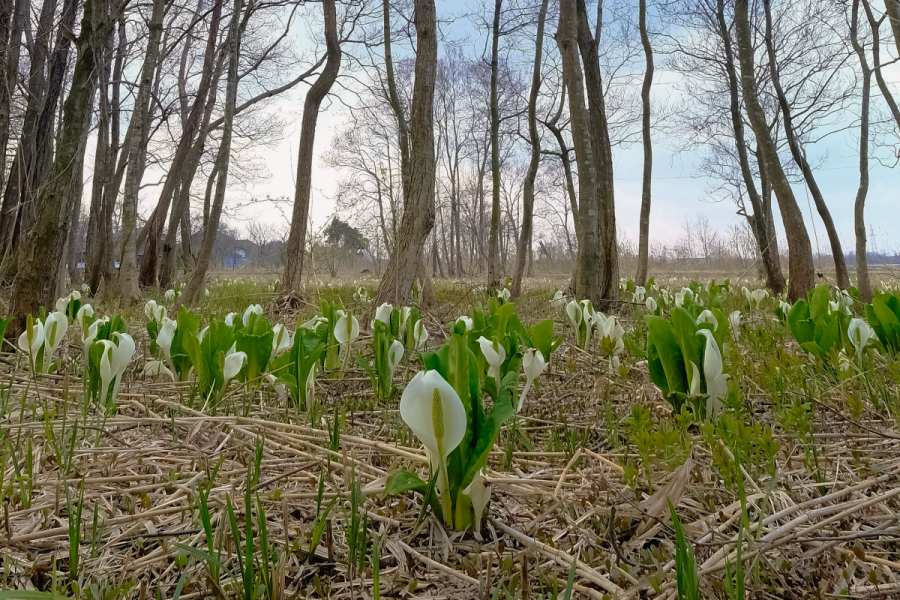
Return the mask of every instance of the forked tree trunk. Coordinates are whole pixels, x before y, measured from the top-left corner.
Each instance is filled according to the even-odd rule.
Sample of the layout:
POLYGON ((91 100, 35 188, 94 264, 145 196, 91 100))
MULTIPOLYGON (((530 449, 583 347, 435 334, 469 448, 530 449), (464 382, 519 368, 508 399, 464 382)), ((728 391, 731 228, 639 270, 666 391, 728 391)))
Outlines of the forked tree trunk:
POLYGON ((641 41, 645 57, 645 72, 641 90, 642 112, 642 141, 644 157, 642 180, 642 195, 639 225, 638 261, 634 284, 640 286, 644 286, 648 278, 649 246, 649 233, 651 202, 652 159, 650 95, 654 71, 654 62, 652 48, 647 27, 647 0, 639 0, 639 29, 641 41))
POLYGON ((84 156, 86 133, 90 125, 92 92, 96 74, 94 48, 104 47, 111 28, 108 0, 86 0, 80 33, 75 43, 77 52, 70 91, 64 105, 64 116, 50 175, 40 194, 40 210, 22 245, 11 300, 10 312, 15 318, 9 335, 16 335, 24 329, 27 314, 37 315, 40 306, 52 306, 55 300, 61 258, 74 201, 71 191, 81 173, 76 173, 76 165, 84 156))
POLYGON ((211 208, 208 227, 204 231, 204 237, 197 257, 196 266, 179 300, 179 304, 189 306, 198 299, 205 288, 205 279, 210 263, 224 203, 225 192, 227 185, 238 82, 238 68, 242 31, 240 25, 242 10, 242 0, 235 0, 229 35, 230 45, 222 137, 216 160, 219 175, 211 208))
POLYGON ((286 251, 284 272, 282 280, 283 292, 291 294, 299 294, 302 284, 302 273, 311 195, 313 151, 317 122, 321 103, 328 94, 338 75, 342 56, 337 27, 336 4, 335 0, 323 0, 324 21, 327 57, 325 66, 320 76, 310 88, 305 99, 301 125, 301 135, 298 157, 297 179, 291 225, 286 251))
POLYGON ((528 106, 528 116, 529 138, 531 149, 531 157, 523 185, 523 209, 521 230, 516 251, 516 264, 513 277, 511 293, 515 298, 521 294, 522 282, 525 272, 527 256, 531 244, 533 228, 534 187, 540 160, 541 149, 536 117, 537 103, 540 91, 542 54, 544 35, 544 28, 548 6, 548 0, 542 0, 538 16, 533 74, 528 106))
MULTIPOLYGON (((867 259, 867 238, 865 218, 865 205, 869 184, 869 166, 868 162, 869 144, 869 126, 870 94, 872 71, 868 64, 864 49, 859 41, 858 29, 859 25, 859 8, 860 0, 853 0, 852 7, 850 29, 851 43, 858 57, 862 76, 860 118, 859 183, 854 205, 854 220, 857 284, 861 301, 869 303, 873 300, 873 291, 869 275, 867 259)), ((873 41, 877 45, 877 35, 873 41)))
POLYGON ((845 290, 851 286, 841 243, 833 220, 813 171, 807 160, 799 139, 794 129, 792 109, 781 83, 775 48, 773 41, 773 27, 771 13, 771 0, 763 0, 765 16, 765 43, 767 50, 771 80, 774 87, 783 119, 783 125, 793 159, 800 168, 827 232, 834 260, 838 288, 845 290))
MULTIPOLYGON (((155 286, 158 282, 158 264, 162 235, 173 196, 181 181, 181 175, 195 138, 215 70, 214 64, 218 39, 218 30, 220 22, 222 0, 216 0, 210 19, 209 29, 200 82, 190 111, 182 129, 182 133, 164 182, 157 204, 140 236, 138 247, 141 240, 146 239, 140 273, 139 283, 145 287, 155 286)), ((173 249, 164 246, 162 250, 167 253, 173 249)))
POLYGON ((501 215, 500 194, 501 179, 500 164, 499 132, 500 122, 498 88, 500 20, 502 0, 494 0, 494 14, 492 28, 492 41, 490 91, 490 119, 492 197, 488 252, 488 286, 497 288, 500 284, 500 219, 501 215))
MULTIPOLYGON (((900 108, 884 77, 880 56, 881 45, 880 32, 881 21, 876 19, 868 0, 861 0, 872 32, 872 44, 873 66, 872 71, 883 97, 896 124, 898 133, 900 133, 900 108)), ((885 5, 895 12, 889 12, 885 15, 891 22, 898 50, 900 53, 900 40, 897 36, 900 31, 900 25, 897 21, 897 0, 887 0, 885 5)))
POLYGON ((435 164, 433 114, 434 92, 438 51, 435 0, 414 0, 417 45, 412 102, 410 106, 410 162, 409 183, 405 196, 405 203, 396 245, 387 265, 372 306, 386 302, 399 305, 410 304, 412 286, 419 270, 425 271, 422 263, 424 244, 434 224, 435 212, 434 202, 435 164))
POLYGON ((792 302, 802 298, 815 286, 815 269, 810 241, 801 211, 780 161, 777 148, 769 131, 766 116, 758 97, 754 61, 754 48, 749 17, 748 0, 735 0, 735 29, 739 50, 738 54, 741 76, 741 86, 749 120, 759 145, 760 157, 777 198, 788 243, 789 270, 788 297, 792 302))
MULTIPOLYGON (((718 33, 723 43, 725 54, 725 68, 728 80, 730 104, 729 108, 741 174, 753 212, 749 215, 745 214, 759 249, 760 260, 767 286, 775 295, 784 292, 786 284, 777 250, 777 241, 774 235, 774 228, 770 226, 770 210, 766 210, 766 202, 757 189, 750 165, 739 96, 739 82, 730 31, 724 15, 724 0, 717 0, 716 15, 718 33)), ((760 161, 760 171, 764 171, 760 161)))
MULTIPOLYGON (((138 283, 136 234, 138 193, 144 169, 149 138, 151 88, 159 57, 159 52, 163 29, 164 0, 154 0, 149 24, 148 41, 140 78, 136 100, 128 135, 131 139, 128 154, 128 163, 123 194, 123 200, 120 251, 120 266, 118 276, 118 295, 126 303, 134 303, 141 297, 138 283)), ((216 2, 216 6, 219 11, 222 2, 216 2)))

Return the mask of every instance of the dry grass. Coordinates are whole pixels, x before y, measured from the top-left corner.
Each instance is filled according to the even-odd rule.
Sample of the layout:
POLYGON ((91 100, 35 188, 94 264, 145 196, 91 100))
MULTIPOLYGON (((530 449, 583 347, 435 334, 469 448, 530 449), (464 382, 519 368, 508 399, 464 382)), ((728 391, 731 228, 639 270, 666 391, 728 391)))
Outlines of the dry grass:
MULTIPOLYGON (((725 598, 726 566, 733 568, 742 508, 738 493, 721 471, 721 455, 731 452, 722 440, 710 441, 696 423, 687 429, 688 456, 653 459, 648 478, 628 472, 631 465, 644 466, 627 432, 627 419, 636 403, 646 407, 655 423, 674 422, 670 407, 651 383, 639 359, 627 358, 628 376, 610 375, 604 360, 575 348, 567 341, 554 357, 552 369, 498 442, 486 474, 493 490, 488 519, 482 534, 447 532, 432 515, 416 525, 422 511, 416 496, 381 499, 385 476, 402 467, 425 472, 425 454, 406 436, 394 403, 375 406, 368 381, 360 370, 318 380, 316 415, 299 414, 262 387, 252 392, 232 385, 226 409, 216 416, 197 410, 188 385, 145 382, 130 372, 115 416, 82 412, 79 346, 69 346, 65 374, 31 382, 20 356, 3 359, 2 409, 4 513, 0 533, 4 588, 49 590, 55 577, 59 590, 67 580, 71 511, 83 493, 80 582, 104 590, 103 598, 172 598, 181 580, 181 598, 231 597, 239 591, 226 576, 212 583, 204 566, 187 557, 177 544, 207 548, 198 517, 198 491, 211 484, 209 505, 224 565, 236 569, 238 551, 227 524, 226 497, 243 523, 245 490, 258 446, 262 448, 261 471, 252 491, 263 507, 279 597, 372 598, 371 549, 363 572, 350 574, 348 552, 351 490, 357 481, 363 490, 370 539, 380 547, 380 594, 386 598, 550 598, 553 581, 562 589, 573 560, 577 559, 575 597, 675 599, 674 544, 665 499, 673 501, 696 550, 703 598, 725 598), (308 557, 320 477, 324 482, 325 499, 339 498, 321 545, 308 557), (79 421, 68 469, 58 463, 73 435, 75 421, 79 421), (30 439, 33 476, 21 475, 30 439), (336 446, 330 432, 335 414, 340 419, 341 439, 336 446)), ((748 598, 898 597, 900 593, 900 484, 900 435, 889 410, 866 406, 858 416, 846 408, 847 389, 841 384, 818 386, 808 439, 778 425, 763 372, 771 356, 743 345, 738 352, 746 362, 739 384, 749 411, 759 423, 772 425, 778 443, 774 474, 744 464, 748 530, 742 536, 748 598), (811 473, 803 451, 816 449, 818 469, 811 473)), ((435 348, 439 325, 468 311, 481 296, 479 289, 459 284, 438 288, 440 303, 424 316, 435 348)), ((546 301, 558 282, 539 280, 517 305, 524 322, 552 315, 546 301)), ((399 378, 409 380, 418 364, 404 361, 399 378)), ((259 536, 259 510, 254 506, 254 537, 259 536)), ((774 316, 757 314, 760 328, 774 316)))

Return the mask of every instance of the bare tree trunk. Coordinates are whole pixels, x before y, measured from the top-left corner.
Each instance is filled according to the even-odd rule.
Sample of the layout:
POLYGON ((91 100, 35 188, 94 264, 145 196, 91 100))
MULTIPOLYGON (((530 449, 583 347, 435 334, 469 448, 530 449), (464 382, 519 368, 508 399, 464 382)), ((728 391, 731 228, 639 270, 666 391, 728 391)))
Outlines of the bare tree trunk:
POLYGON ((311 194, 313 150, 317 121, 321 103, 329 92, 338 75, 342 56, 337 27, 336 6, 335 0, 323 0, 324 19, 327 54, 326 63, 322 73, 309 90, 305 99, 301 127, 301 136, 298 154, 297 180, 291 227, 286 249, 285 266, 282 280, 283 292, 289 294, 299 294, 302 286, 302 272, 311 194))
POLYGON ((890 24, 897 50, 898 55, 900 55, 900 0, 884 0, 886 14, 890 24))
POLYGON ((433 110, 438 47, 435 0, 414 0, 415 13, 414 20, 417 37, 417 48, 412 102, 410 108, 410 162, 409 183, 397 242, 377 291, 373 306, 377 306, 384 302, 402 305, 410 303, 412 285, 420 269, 424 271, 422 263, 424 244, 434 224, 435 212, 434 202, 435 166, 433 110))
POLYGON ((502 0, 495 0, 492 30, 491 75, 490 84, 490 116, 492 197, 488 255, 488 286, 497 287, 500 283, 500 262, 499 235, 501 210, 500 201, 500 187, 501 183, 499 138, 500 116, 499 111, 498 88, 500 19, 502 0))
POLYGON ((639 24, 640 36, 645 58, 645 72, 641 90, 642 110, 642 141, 644 156, 642 179, 642 196, 639 227, 638 261, 634 284, 642 287, 646 284, 648 276, 649 244, 649 233, 651 202, 652 156, 650 97, 652 82, 654 74, 654 62, 652 48, 647 28, 647 0, 639 0, 639 24))
MULTIPOLYGON (((208 36, 200 82, 190 112, 182 130, 181 138, 177 147, 163 185, 158 202, 138 240, 147 238, 140 271, 140 284, 145 287, 157 286, 159 251, 159 247, 168 212, 174 193, 181 181, 181 175, 188 155, 191 150, 205 104, 212 82, 220 21, 222 0, 216 0, 210 19, 208 36)), ((163 247, 163 252, 171 252, 171 248, 163 247)))
MULTIPOLYGON (((766 280, 766 286, 776 294, 782 293, 786 285, 781 269, 773 227, 770 228, 770 211, 766 210, 765 202, 758 192, 750 166, 739 97, 739 82, 730 31, 724 15, 724 0, 718 0, 716 15, 719 35, 723 43, 726 59, 724 64, 727 73, 730 99, 730 112, 737 153, 742 177, 753 212, 750 216, 743 213, 747 219, 755 238, 759 249, 762 269, 766 280)), ((760 171, 764 170, 760 160, 760 171)))
POLYGON ((224 203, 224 199, 228 176, 238 82, 238 68, 242 30, 240 26, 242 10, 242 0, 235 0, 229 35, 230 46, 222 136, 216 160, 216 164, 219 175, 209 218, 208 226, 204 231, 204 237, 197 257, 196 266, 179 300, 179 304, 188 306, 197 300, 205 286, 205 278, 209 267, 224 203))
MULTIPOLYGON (((897 125, 898 131, 900 131, 900 108, 885 80, 883 74, 880 56, 881 45, 880 34, 880 21, 875 18, 868 0, 863 0, 862 4, 872 31, 872 43, 873 65, 872 71, 884 99, 897 125)), ((898 23, 898 0, 885 0, 889 10, 885 16, 890 20, 898 50, 900 53, 900 38, 897 37, 900 32, 900 23, 898 23)))
POLYGON ((781 83, 775 48, 772 37, 773 31, 771 12, 771 0, 763 0, 766 26, 765 31, 765 41, 769 62, 769 71, 778 100, 783 119, 783 124, 791 153, 796 164, 800 167, 819 214, 824 224, 829 239, 836 271, 836 278, 838 287, 845 290, 850 287, 850 283, 846 263, 841 244, 835 225, 811 167, 806 159, 805 155, 793 126, 793 117, 790 104, 781 83))
POLYGON ((22 32, 26 25, 31 0, 3 0, 0 4, 0 190, 5 182, 6 162, 6 156, 9 139, 12 106, 11 102, 17 79, 21 49, 22 32))
POLYGON ((18 267, 11 297, 11 313, 15 318, 10 335, 16 335, 23 330, 28 314, 37 315, 40 306, 52 306, 55 299, 63 248, 74 199, 70 192, 81 173, 76 173, 75 165, 83 158, 85 147, 85 133, 90 126, 92 91, 96 74, 94 48, 104 47, 111 28, 108 0, 86 0, 80 33, 75 42, 77 53, 70 92, 64 106, 64 117, 57 145, 56 154, 47 183, 41 189, 39 212, 33 226, 28 232, 19 255, 18 267))
MULTIPOLYGON (((862 91, 860 117, 859 180, 859 185, 854 204, 854 220, 857 284, 861 301, 869 303, 873 300, 873 291, 869 275, 867 257, 867 243, 865 217, 865 205, 869 184, 869 125, 870 95, 872 71, 868 64, 864 49, 859 42, 858 33, 859 20, 858 16, 860 0, 853 0, 850 27, 851 43, 858 56, 862 75, 862 91)), ((873 40, 874 47, 879 44, 877 34, 873 40)), ((877 52, 875 55, 877 64, 877 52)))
MULTIPOLYGON (((152 14, 149 24, 148 42, 129 132, 131 140, 128 156, 128 164, 123 193, 123 206, 122 211, 120 265, 118 276, 118 296, 127 303, 136 302, 140 297, 140 290, 138 285, 136 231, 138 194, 146 160, 147 145, 149 140, 151 87, 159 58, 160 43, 163 31, 164 0, 153 0, 152 14)), ((221 2, 216 2, 216 7, 220 12, 221 2)))
MULTIPOLYGON (((598 2, 597 27, 597 40, 592 34, 584 0, 577 0, 578 43, 584 68, 584 78, 587 92, 588 106, 587 118, 596 169, 596 221, 598 248, 581 256, 585 259, 580 266, 597 272, 589 277, 595 280, 596 287, 593 293, 583 297, 591 298, 595 305, 602 308, 601 300, 617 300, 619 295, 619 280, 617 234, 615 215, 613 162, 609 136, 598 50, 602 19, 602 2, 598 2)), ((586 217, 591 218, 589 212, 586 217)))
POLYGON ((531 157, 523 185, 523 211, 521 231, 516 250, 516 262, 512 284, 512 294, 515 298, 521 294, 523 276, 525 272, 527 253, 531 245, 533 230, 534 185, 539 165, 541 152, 540 139, 537 128, 537 119, 536 112, 541 80, 541 68, 545 21, 548 5, 548 0, 542 0, 538 16, 533 74, 528 106, 529 139, 531 147, 531 157))
POLYGON ((815 270, 810 241, 801 211, 780 162, 777 149, 769 131, 765 114, 757 95, 754 61, 754 49, 749 18, 748 0, 735 0, 735 29, 739 50, 739 60, 743 95, 750 123, 760 147, 760 157, 777 197, 788 242, 789 266, 788 296, 791 302, 803 298, 815 285, 815 270))

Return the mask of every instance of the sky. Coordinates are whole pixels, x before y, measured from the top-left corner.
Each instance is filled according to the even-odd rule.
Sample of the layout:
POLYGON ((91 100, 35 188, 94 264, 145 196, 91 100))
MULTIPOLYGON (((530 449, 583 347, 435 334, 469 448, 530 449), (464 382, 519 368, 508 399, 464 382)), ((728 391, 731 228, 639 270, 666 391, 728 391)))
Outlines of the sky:
MULTIPOLYGON (((651 240, 672 242, 682 235, 681 224, 702 212, 721 233, 730 225, 744 221, 730 201, 714 202, 710 196, 711 182, 698 174, 698 156, 675 152, 657 134, 654 138, 653 199, 651 215, 651 240)), ((853 207, 859 181, 856 132, 851 130, 831 137, 807 148, 808 155, 818 164, 816 175, 837 227, 845 252, 854 248, 853 207)), ((275 146, 254 150, 268 171, 268 177, 242 190, 229 190, 229 205, 245 205, 247 198, 293 198, 299 133, 304 88, 294 90, 272 103, 269 110, 276 111, 287 121, 283 137, 275 146)), ((900 247, 900 219, 894 218, 900 196, 900 168, 887 168, 872 160, 866 218, 875 234, 869 238, 870 250, 886 251, 900 247)), ((314 230, 323 226, 335 212, 334 196, 340 173, 323 166, 321 156, 330 146, 334 132, 346 122, 346 108, 334 99, 323 104, 316 133, 311 215, 314 230)), ((626 149, 614 148, 615 197, 618 229, 632 240, 637 240, 643 156, 641 145, 637 143, 626 149)), ((226 216, 239 230, 251 221, 259 221, 279 231, 288 231, 290 214, 290 204, 257 203, 242 209, 231 209, 226 216)), ((797 183, 793 188, 805 216, 814 251, 830 252, 824 228, 804 184, 797 183)), ((900 97, 900 62, 884 68, 885 77, 895 92, 895 97, 900 97)), ((142 194, 142 209, 148 213, 155 199, 154 188, 146 188, 142 194)), ((672 86, 655 85, 654 94, 663 100, 672 93, 672 86)), ((672 80, 674 74, 658 67, 655 82, 660 83, 672 80)), ((873 85, 873 101, 880 100, 878 88, 873 85)), ((779 231, 781 226, 777 207, 773 207, 779 231)))

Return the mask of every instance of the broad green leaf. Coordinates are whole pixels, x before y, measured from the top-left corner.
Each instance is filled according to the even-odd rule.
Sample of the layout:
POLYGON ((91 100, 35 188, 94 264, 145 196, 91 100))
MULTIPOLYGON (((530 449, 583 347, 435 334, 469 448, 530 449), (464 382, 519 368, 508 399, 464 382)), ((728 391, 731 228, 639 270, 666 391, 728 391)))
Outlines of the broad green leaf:
POLYGON ((428 483, 424 481, 417 475, 409 471, 401 470, 389 476, 386 482, 384 491, 382 494, 382 499, 392 496, 402 494, 411 491, 416 491, 424 494, 428 488, 428 483))

